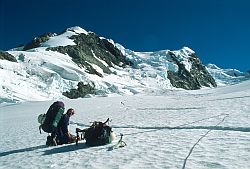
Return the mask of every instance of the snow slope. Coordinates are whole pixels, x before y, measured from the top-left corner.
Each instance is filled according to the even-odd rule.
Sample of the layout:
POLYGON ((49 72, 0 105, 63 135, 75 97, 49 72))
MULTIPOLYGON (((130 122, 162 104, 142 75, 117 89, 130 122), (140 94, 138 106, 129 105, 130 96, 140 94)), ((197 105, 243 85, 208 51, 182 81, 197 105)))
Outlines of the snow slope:
MULTIPOLYGON (((98 95, 106 96, 113 95, 132 95, 140 93, 148 93, 175 89, 168 78, 168 71, 177 72, 178 70, 178 65, 174 62, 172 62, 169 52, 175 54, 176 58, 180 63, 184 64, 186 69, 190 71, 192 63, 189 59, 190 55, 195 52, 187 47, 175 51, 165 50, 153 52, 135 52, 125 48, 111 40, 107 40, 114 45, 128 58, 134 63, 134 67, 129 67, 123 68, 116 66, 110 68, 113 73, 111 74, 105 74, 101 68, 93 63, 91 63, 92 67, 104 77, 102 77, 87 73, 87 71, 83 68, 78 67, 72 60, 72 58, 68 55, 53 51, 46 51, 47 47, 52 47, 72 45, 76 45, 74 41, 68 37, 75 35, 78 35, 82 33, 87 35, 90 33, 79 27, 73 27, 67 29, 65 32, 59 35, 53 34, 48 41, 41 43, 40 47, 35 48, 23 51, 18 48, 13 49, 7 52, 15 57, 18 62, 17 63, 4 60, 0 60, 0 103, 15 103, 25 101, 42 101, 56 99, 63 99, 65 98, 62 93, 71 89, 76 88, 79 81, 86 83, 94 82, 98 95)), ((94 57, 105 65, 107 65, 106 61, 98 59, 93 51, 92 52, 94 57)))
POLYGON ((141 54, 133 52, 133 59, 137 59, 137 69, 130 67, 123 69, 119 67, 111 68, 115 74, 105 74, 101 77, 91 74, 86 73, 85 70, 77 66, 68 55, 65 55, 57 52, 47 51, 45 47, 40 47, 33 50, 25 51, 9 51, 9 53, 16 57, 18 61, 18 63, 6 61, 7 60, 0 60, 0 83, 0 103, 8 102, 31 101, 31 100, 42 101, 54 99, 63 98, 62 93, 76 87, 79 81, 88 82, 94 82, 99 95, 111 95, 115 94, 122 95, 130 95, 155 90, 164 90, 173 88, 167 77, 167 70, 174 69, 179 69, 170 64, 168 66, 166 60, 166 52, 160 56, 151 56, 150 54, 144 55, 145 59, 141 57, 141 54))
POLYGON ((236 84, 246 80, 249 80, 250 76, 250 73, 248 72, 240 72, 239 70, 235 69, 222 69, 217 66, 213 64, 209 64, 205 66, 209 72, 213 77, 215 79, 218 86, 223 86, 227 85, 236 84))
POLYGON ((63 100, 66 104, 66 109, 72 107, 76 109, 77 114, 71 118, 70 129, 73 134, 76 127, 85 128, 94 120, 103 121, 108 117, 112 119, 110 124, 113 128, 114 132, 118 134, 123 133, 126 144, 128 146, 110 151, 110 147, 115 144, 117 140, 112 144, 98 147, 87 147, 82 140, 77 147, 75 144, 52 147, 45 147, 45 142, 47 134, 45 133, 40 134, 38 130, 37 116, 41 113, 44 113, 53 101, 33 102, 27 102, 10 105, 0 104, 0 169, 19 168, 84 168, 88 169, 108 168, 132 168, 172 168, 176 169, 187 168, 192 169, 196 168, 203 169, 217 168, 224 169, 246 169, 250 168, 250 120, 250 80, 240 84, 212 89, 192 91, 168 91, 159 95, 142 95, 111 97, 88 98, 73 100, 63 100))

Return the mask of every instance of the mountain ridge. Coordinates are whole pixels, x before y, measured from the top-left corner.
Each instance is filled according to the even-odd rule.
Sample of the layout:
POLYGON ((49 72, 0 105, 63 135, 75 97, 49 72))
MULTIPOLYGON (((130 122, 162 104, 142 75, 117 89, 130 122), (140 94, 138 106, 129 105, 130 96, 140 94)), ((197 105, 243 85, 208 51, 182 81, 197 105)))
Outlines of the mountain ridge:
POLYGON ((83 97, 79 92, 84 90, 86 95, 89 92, 79 86, 84 86, 92 90, 91 94, 106 96, 113 95, 121 95, 178 89, 194 90, 206 87, 217 87, 216 83, 206 67, 202 63, 194 51, 187 47, 174 51, 164 50, 153 52, 135 52, 125 48, 121 45, 116 43, 112 40, 101 37, 92 32, 88 32, 81 28, 76 26, 67 29, 58 35, 54 33, 47 33, 34 39, 22 47, 12 49, 6 52, 18 61, 15 63, 8 61, 0 60, 0 67, 1 74, 7 74, 0 79, 2 81, 0 94, 1 102, 29 100, 40 100, 57 99, 63 97, 63 93, 67 92, 78 97, 77 93, 83 97), (95 92, 92 91, 94 86, 95 92))

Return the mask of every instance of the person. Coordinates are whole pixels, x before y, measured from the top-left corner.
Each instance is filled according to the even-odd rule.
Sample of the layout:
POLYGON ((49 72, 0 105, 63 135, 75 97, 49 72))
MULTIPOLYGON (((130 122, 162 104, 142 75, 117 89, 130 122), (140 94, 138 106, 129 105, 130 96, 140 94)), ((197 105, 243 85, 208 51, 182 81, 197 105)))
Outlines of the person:
POLYGON ((73 135, 70 133, 68 128, 69 124, 70 117, 74 115, 75 114, 75 110, 72 108, 70 108, 70 110, 69 108, 65 114, 64 113, 61 119, 58 124, 56 131, 56 138, 57 144, 66 144, 76 142, 77 137, 73 135))
POLYGON ((62 116, 57 126, 58 127, 53 128, 51 134, 51 136, 48 136, 47 139, 46 145, 50 146, 54 146, 58 145, 67 144, 71 143, 76 142, 77 138, 77 137, 71 134, 70 133, 68 128, 69 124, 70 117, 74 115, 75 114, 75 110, 73 108, 69 108, 66 113, 62 115, 62 116))

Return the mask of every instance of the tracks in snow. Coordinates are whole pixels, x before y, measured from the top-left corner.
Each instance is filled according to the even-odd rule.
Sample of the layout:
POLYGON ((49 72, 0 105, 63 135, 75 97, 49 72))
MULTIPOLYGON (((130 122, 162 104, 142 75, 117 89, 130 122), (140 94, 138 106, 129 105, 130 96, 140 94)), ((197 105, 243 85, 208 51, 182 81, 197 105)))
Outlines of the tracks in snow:
MULTIPOLYGON (((231 131, 246 132, 250 132, 250 127, 231 127, 215 126, 196 126, 182 127, 178 127, 162 126, 149 127, 131 126, 112 126, 112 128, 125 128, 129 129, 131 128, 136 129, 153 130, 165 130, 163 129, 172 130, 214 130, 227 131, 231 131)), ((126 135, 130 135, 132 134, 128 134, 126 135)))

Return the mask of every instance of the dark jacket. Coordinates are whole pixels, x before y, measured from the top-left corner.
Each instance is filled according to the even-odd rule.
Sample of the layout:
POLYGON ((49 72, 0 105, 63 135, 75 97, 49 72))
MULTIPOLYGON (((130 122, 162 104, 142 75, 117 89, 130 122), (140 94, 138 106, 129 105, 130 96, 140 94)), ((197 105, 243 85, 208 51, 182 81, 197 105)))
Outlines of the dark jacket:
POLYGON ((57 130, 57 134, 59 141, 60 144, 65 144, 69 142, 69 134, 68 136, 69 132, 68 127, 69 123, 69 119, 70 117, 66 114, 64 114, 61 119, 58 125, 57 130))

